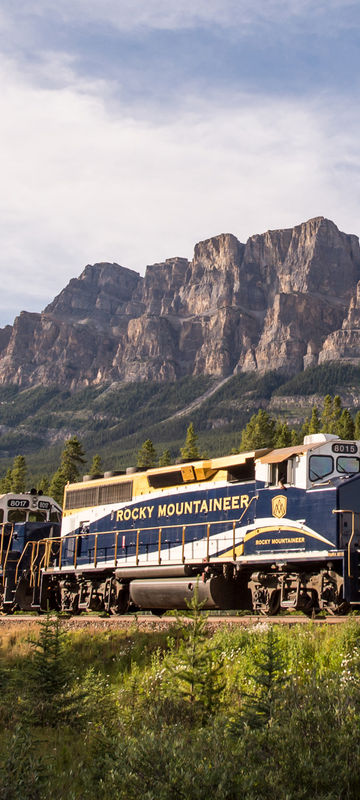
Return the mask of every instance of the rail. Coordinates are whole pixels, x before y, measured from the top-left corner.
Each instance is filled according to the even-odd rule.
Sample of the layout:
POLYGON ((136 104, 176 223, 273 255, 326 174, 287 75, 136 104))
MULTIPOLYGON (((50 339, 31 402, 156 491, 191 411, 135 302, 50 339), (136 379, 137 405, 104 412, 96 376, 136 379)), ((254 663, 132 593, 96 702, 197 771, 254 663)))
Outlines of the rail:
POLYGON ((65 547, 69 542, 72 552, 72 563, 65 565, 76 569, 78 562, 79 543, 89 537, 94 537, 93 554, 90 563, 95 569, 100 559, 98 555, 102 538, 109 535, 114 537, 111 547, 114 552, 113 562, 115 567, 118 565, 119 537, 130 533, 134 534, 136 529, 135 541, 127 545, 135 548, 134 554, 136 567, 139 565, 141 545, 148 548, 150 544, 141 542, 141 534, 149 535, 152 531, 155 538, 153 543, 157 550, 157 564, 162 564, 162 547, 167 541, 163 536, 168 532, 174 529, 181 529, 181 563, 186 564, 185 548, 187 543, 186 534, 188 529, 197 528, 205 528, 205 534, 203 538, 195 541, 206 541, 206 556, 205 561, 209 561, 215 555, 210 553, 211 533, 214 527, 228 523, 232 531, 232 559, 236 561, 236 527, 240 524, 250 505, 258 496, 254 495, 238 519, 207 522, 196 522, 185 525, 175 524, 159 527, 115 529, 98 532, 86 532, 45 539, 38 542, 28 542, 17 564, 16 575, 17 580, 19 566, 27 548, 32 545, 32 550, 30 558, 31 585, 35 585, 35 569, 38 568, 38 581, 40 577, 40 569, 48 570, 52 557, 55 561, 52 566, 61 569, 63 565, 65 547), (40 548, 44 544, 44 551, 40 559, 40 548), (53 549, 54 545, 58 545, 57 553, 53 549))

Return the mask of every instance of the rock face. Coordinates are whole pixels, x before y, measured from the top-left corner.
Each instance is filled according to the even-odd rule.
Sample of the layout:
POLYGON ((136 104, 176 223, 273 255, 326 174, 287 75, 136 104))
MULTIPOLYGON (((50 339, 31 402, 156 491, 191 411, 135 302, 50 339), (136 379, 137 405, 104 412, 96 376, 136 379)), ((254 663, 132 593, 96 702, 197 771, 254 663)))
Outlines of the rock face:
POLYGON ((174 258, 147 267, 144 277, 116 264, 103 263, 87 266, 78 279, 73 279, 41 314, 22 312, 13 325, 0 330, 0 383, 14 383, 22 386, 54 384, 75 388, 107 381, 175 380, 185 375, 205 373, 220 377, 239 371, 266 371, 276 369, 289 373, 329 360, 347 359, 360 362, 360 253, 358 237, 341 233, 331 221, 318 217, 291 229, 272 231, 250 237, 245 246, 232 234, 222 234, 195 245, 194 259, 174 258))

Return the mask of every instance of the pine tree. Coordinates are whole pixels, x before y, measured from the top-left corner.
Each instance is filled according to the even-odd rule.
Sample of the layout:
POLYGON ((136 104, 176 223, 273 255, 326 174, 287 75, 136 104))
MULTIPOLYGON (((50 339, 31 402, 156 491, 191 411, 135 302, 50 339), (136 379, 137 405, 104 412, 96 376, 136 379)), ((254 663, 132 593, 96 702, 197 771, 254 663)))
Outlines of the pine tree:
POLYGON ((192 422, 188 425, 186 437, 185 444, 180 450, 182 459, 185 461, 189 460, 195 460, 201 458, 198 448, 198 436, 195 432, 194 427, 192 422))
POLYGON ((257 414, 254 414, 249 421, 246 427, 242 432, 240 447, 240 451, 248 451, 273 446, 275 431, 275 422, 266 411, 260 409, 257 414))
POLYGON ((348 409, 344 409, 338 421, 336 431, 337 435, 342 439, 354 439, 354 428, 355 430, 354 422, 348 409))
POLYGON ((44 475, 43 475, 38 483, 37 488, 37 492, 41 492, 45 495, 49 495, 49 490, 50 482, 48 477, 44 475))
POLYGON ((313 405, 311 417, 309 425, 308 434, 315 434, 319 432, 320 430, 320 419, 318 413, 318 409, 316 405, 314 407, 313 405))
POLYGON ((171 465, 171 454, 169 449, 165 449, 161 455, 159 459, 159 466, 167 466, 171 465))
POLYGON ((323 411, 321 417, 321 432, 325 433, 329 433, 331 429, 332 423, 332 415, 333 407, 331 395, 327 394, 324 399, 324 406, 323 411))
POLYGON ((278 422, 275 429, 274 440, 274 447, 279 448, 287 447, 291 445, 291 441, 292 435, 287 423, 287 422, 282 423, 278 422))
POLYGON ((76 482, 80 476, 79 466, 87 462, 82 446, 76 434, 67 440, 61 457, 61 465, 65 478, 65 482, 69 482, 71 483, 76 482))
POLYGON ((138 452, 137 459, 137 466, 142 469, 148 469, 155 467, 157 460, 157 455, 156 450, 151 439, 147 439, 142 446, 138 452))
POLYGON ((93 456, 92 464, 91 465, 89 474, 93 477, 99 474, 103 474, 103 466, 101 457, 98 453, 93 456))
POLYGON ((223 661, 217 657, 215 649, 207 644, 206 622, 208 615, 203 613, 204 602, 199 602, 199 591, 198 584, 195 585, 193 599, 187 603, 186 622, 179 625, 178 629, 182 637, 175 665, 168 665, 174 693, 183 699, 190 707, 193 717, 204 723, 207 716, 215 711, 219 703, 219 696, 224 688, 223 677, 223 661))
POLYGON ((63 502, 64 493, 64 489, 66 482, 65 476, 60 466, 56 471, 52 477, 49 488, 49 495, 61 506, 63 502))
POLYGON ((73 436, 65 442, 65 446, 61 456, 61 464, 54 474, 51 481, 49 489, 49 494, 61 505, 63 500, 64 488, 67 482, 76 482, 80 475, 79 466, 87 461, 81 444, 77 436, 73 436))
POLYGON ((26 483, 27 469, 26 462, 24 456, 20 455, 15 457, 11 474, 11 491, 18 493, 21 492, 25 492, 26 488, 26 483))
POLYGON ((309 417, 306 417, 302 426, 300 434, 301 440, 300 444, 301 443, 302 443, 305 436, 309 435, 310 421, 309 417))
POLYGON ((0 493, 3 494, 10 492, 11 492, 12 480, 12 470, 13 469, 9 468, 8 469, 5 476, 1 479, 0 484, 0 493))
POLYGON ((231 727, 233 734, 238 734, 244 724, 254 729, 268 726, 274 716, 274 707, 285 681, 284 676, 284 663, 278 637, 273 626, 270 626, 260 650, 258 656, 254 658, 254 671, 251 676, 255 685, 253 693, 244 693, 245 700, 240 714, 231 727))
POLYGON ((356 440, 360 440, 360 412, 359 410, 356 414, 355 418, 355 422, 354 437, 356 440))
POLYGON ((65 644, 66 636, 58 617, 48 613, 39 626, 40 630, 38 638, 31 641, 33 652, 32 656, 26 663, 24 671, 24 678, 27 695, 27 712, 25 716, 31 724, 55 727, 59 722, 70 721, 74 711, 73 707, 76 699, 71 692, 72 673, 70 671, 65 650, 65 644))
POLYGON ((342 406, 340 396, 336 395, 333 399, 332 408, 331 418, 330 431, 328 432, 338 435, 340 435, 338 431, 338 427, 342 411, 342 406))
POLYGON ((302 439, 299 435, 297 431, 295 429, 291 429, 291 446, 295 446, 301 443, 302 443, 302 439))

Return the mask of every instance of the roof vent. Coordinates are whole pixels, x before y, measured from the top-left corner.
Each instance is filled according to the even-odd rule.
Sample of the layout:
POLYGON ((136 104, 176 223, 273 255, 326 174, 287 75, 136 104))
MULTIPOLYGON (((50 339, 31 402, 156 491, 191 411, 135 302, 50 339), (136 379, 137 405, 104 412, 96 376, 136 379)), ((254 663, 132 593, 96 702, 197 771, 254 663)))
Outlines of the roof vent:
POLYGON ((325 443, 331 441, 338 440, 340 437, 334 434, 324 433, 316 433, 314 434, 309 434, 304 437, 304 444, 308 444, 325 443))

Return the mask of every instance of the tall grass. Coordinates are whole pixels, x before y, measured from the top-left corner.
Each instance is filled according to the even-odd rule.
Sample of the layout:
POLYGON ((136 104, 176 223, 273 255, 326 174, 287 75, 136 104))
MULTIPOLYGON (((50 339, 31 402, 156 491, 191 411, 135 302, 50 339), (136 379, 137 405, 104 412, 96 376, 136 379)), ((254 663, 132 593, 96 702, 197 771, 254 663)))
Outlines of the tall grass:
POLYGON ((195 619, 181 620, 166 632, 142 633, 134 627, 127 631, 61 631, 55 648, 57 622, 48 621, 54 634, 40 637, 36 648, 25 631, 0 635, 0 800, 61 800, 94 800, 100 796, 105 800, 169 800, 174 798, 228 800, 257 799, 302 800, 310 796, 324 800, 351 800, 360 797, 360 623, 353 618, 341 626, 320 627, 313 623, 272 628, 267 621, 259 621, 251 627, 223 627, 212 634, 195 619), (50 645, 53 670, 58 671, 58 680, 53 682, 48 673, 50 645), (53 716, 51 724, 43 712, 53 716), (43 697, 40 715, 38 698, 43 697))

